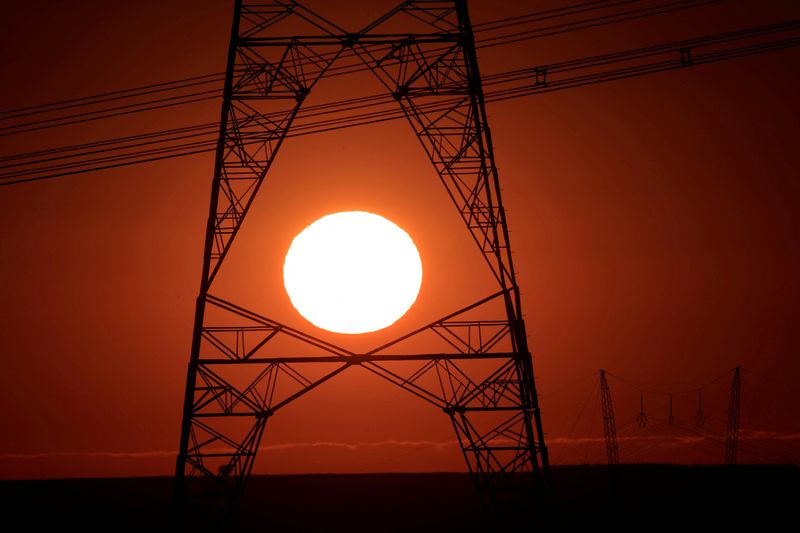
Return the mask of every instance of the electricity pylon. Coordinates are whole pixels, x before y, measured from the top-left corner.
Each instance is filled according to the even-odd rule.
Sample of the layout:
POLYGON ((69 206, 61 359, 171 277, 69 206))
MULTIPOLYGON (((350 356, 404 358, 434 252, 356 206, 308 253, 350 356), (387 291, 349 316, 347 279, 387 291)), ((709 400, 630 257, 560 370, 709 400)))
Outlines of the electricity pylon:
POLYGON ((725 456, 724 463, 727 465, 735 465, 737 460, 740 415, 741 393, 741 370, 738 365, 734 370, 734 375, 731 384, 726 433, 725 450, 725 456))
POLYGON ((603 423, 604 435, 606 447, 608 463, 610 465, 618 464, 619 460, 619 449, 617 440, 615 419, 610 391, 605 372, 602 368, 600 371, 600 385, 603 423))
POLYGON ((355 34, 345 30, 290 0, 236 0, 206 234, 201 281, 195 316, 176 473, 176 502, 182 509, 194 502, 225 515, 233 511, 241 498, 267 423, 279 410, 350 367, 359 366, 395 384, 442 410, 449 417, 482 502, 499 511, 541 494, 548 482, 548 459, 512 255, 466 0, 405 1, 355 34), (377 77, 405 115, 497 283, 498 291, 370 351, 354 352, 275 321, 260 311, 248 309, 216 294, 214 282, 276 158, 309 94, 337 60, 344 57, 356 58, 377 77), (281 339, 306 348, 306 352, 278 356, 281 339), (430 346, 423 354, 406 348, 408 340, 428 339, 430 346))

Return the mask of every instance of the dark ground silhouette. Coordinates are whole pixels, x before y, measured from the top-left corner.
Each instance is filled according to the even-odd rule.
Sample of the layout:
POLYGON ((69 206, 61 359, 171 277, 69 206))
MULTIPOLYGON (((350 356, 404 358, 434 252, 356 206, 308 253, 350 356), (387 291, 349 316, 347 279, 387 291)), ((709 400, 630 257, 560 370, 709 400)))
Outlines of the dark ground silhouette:
MULTIPOLYGON (((561 466, 552 468, 556 502, 548 516, 547 530, 565 531, 591 528, 628 531, 695 530, 699 528, 770 531, 793 530, 798 526, 797 506, 800 501, 800 468, 793 466, 741 466, 731 467, 648 465, 621 465, 612 469, 602 466, 561 466)), ((234 531, 343 531, 352 532, 415 531, 535 531, 536 514, 526 510, 515 515, 510 522, 500 525, 482 512, 469 478, 463 474, 376 474, 348 475, 256 476, 251 479, 234 531)), ((79 479, 0 482, 0 504, 5 530, 40 531, 76 530, 81 531, 168 531, 173 529, 169 508, 173 479, 164 478, 79 479), (19 522, 20 528, 5 528, 19 522)))

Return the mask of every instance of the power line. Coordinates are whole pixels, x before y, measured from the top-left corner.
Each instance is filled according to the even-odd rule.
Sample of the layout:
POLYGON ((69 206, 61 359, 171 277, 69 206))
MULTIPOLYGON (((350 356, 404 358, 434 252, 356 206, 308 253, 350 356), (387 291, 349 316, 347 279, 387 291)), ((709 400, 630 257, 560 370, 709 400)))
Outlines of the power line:
POLYGON ((569 14, 581 13, 596 10, 599 8, 606 8, 638 2, 641 0, 624 0, 613 2, 606 0, 594 0, 585 3, 557 8, 524 15, 515 16, 477 24, 473 26, 475 34, 476 33, 510 27, 535 21, 539 21, 546 20, 563 16, 569 12, 569 14))
MULTIPOLYGON (((541 93, 598 83, 787 48, 800 45, 800 36, 720 49, 714 48, 731 42, 768 36, 800 28, 800 21, 795 20, 771 25, 598 56, 499 73, 485 78, 487 102, 496 102, 541 93), (708 53, 702 50, 712 46, 708 53)), ((213 150, 215 139, 215 123, 200 125, 121 138, 4 157, 0 169, 11 168, 17 169, 0 175, 0 184, 4 185, 51 178, 109 168, 108 164, 125 160, 130 164, 152 161, 156 152, 160 159, 174 149, 181 156, 213 150), (73 162, 72 166, 65 164, 40 166, 44 164, 93 155, 96 147, 100 153, 131 150, 147 145, 139 160, 129 153, 120 154, 120 159, 105 157, 73 162), (174 142, 203 136, 208 135, 189 146, 185 143, 169 146, 174 142), (156 150, 153 144, 168 144, 164 148, 156 150)), ((302 110, 289 136, 300 136, 399 119, 405 116, 389 95, 379 94, 359 98, 318 104, 302 110)), ((453 99, 444 99, 422 107, 425 112, 443 111, 454 104, 453 99)))
POLYGON ((632 381, 618 375, 606 371, 606 375, 614 378, 620 382, 632 388, 641 393, 668 396, 674 396, 688 394, 698 392, 703 390, 729 376, 730 371, 726 370, 724 373, 703 383, 702 385, 695 387, 676 390, 655 389, 648 387, 639 385, 632 381))
MULTIPOLYGON (((151 138, 164 137, 175 134, 183 133, 205 129, 213 129, 215 132, 219 127, 219 123, 207 123, 202 124, 153 132, 98 141, 31 152, 16 154, 0 157, 0 162, 13 161, 38 157, 61 153, 77 151, 108 146, 116 144, 121 144, 130 141, 137 141, 151 138)), ((62 157, 67 158, 75 157, 76 155, 71 154, 62 157)), ((0 168, 7 168, 13 165, 5 165, 0 168)))
POLYGON ((10 126, 0 127, 0 135, 4 136, 32 132, 50 128, 77 124, 100 119, 113 118, 141 112, 217 99, 220 93, 216 90, 208 90, 199 92, 147 101, 139 103, 128 104, 95 111, 74 114, 56 118, 34 121, 10 126))
MULTIPOLYGON (((526 32, 488 38, 478 43, 478 48, 497 46, 615 23, 725 1, 721 0, 681 0, 676 2, 662 3, 634 10, 538 28, 526 32)), ((85 97, 0 112, 0 120, 11 120, 27 116, 83 107, 181 89, 222 82, 223 73, 204 75, 85 97)), ((50 127, 58 127, 159 109, 165 101, 182 100, 175 105, 191 104, 216 98, 221 95, 221 87, 211 90, 103 109, 61 117, 1 127, 2 136, 27 133, 50 127)), ((478 31, 492 31, 518 24, 525 24, 635 3, 644 0, 624 0, 615 2, 602 2, 594 1, 562 8, 508 18, 500 21, 514 21, 499 26, 496 21, 485 22, 478 31)), ((329 69, 326 78, 368 71, 367 67, 358 62, 352 64, 338 65, 329 69)), ((339 52, 318 54, 320 58, 330 58, 339 52)), ((341 59, 349 59, 355 54, 351 51, 341 59)), ((378 47, 377 50, 390 50, 385 47, 378 47)), ((429 51, 444 51, 445 47, 429 51)))
POLYGON ((107 92, 94 95, 70 99, 0 111, 0 119, 4 120, 16 117, 7 117, 3 115, 20 113, 20 116, 26 116, 35 112, 44 112, 69 108, 88 104, 85 102, 100 103, 139 95, 172 90, 174 85, 178 88, 189 87, 220 80, 225 74, 210 74, 200 75, 183 79, 157 83, 138 87, 107 92))
POLYGON ((566 23, 543 28, 535 29, 498 37, 482 40, 478 48, 486 48, 495 46, 512 44, 526 40, 554 36, 575 31, 598 28, 606 25, 636 20, 655 15, 667 14, 690 8, 700 7, 726 1, 724 0, 679 0, 679 1, 617 13, 585 20, 566 23))

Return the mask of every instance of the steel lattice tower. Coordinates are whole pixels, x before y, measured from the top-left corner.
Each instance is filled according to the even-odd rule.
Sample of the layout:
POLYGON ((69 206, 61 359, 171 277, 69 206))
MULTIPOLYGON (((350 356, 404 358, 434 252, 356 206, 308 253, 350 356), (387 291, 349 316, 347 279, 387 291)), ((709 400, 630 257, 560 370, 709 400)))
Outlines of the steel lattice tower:
POLYGON ((176 503, 181 507, 196 501, 225 514, 234 510, 242 495, 268 420, 280 409, 349 368, 358 365, 440 408, 449 418, 482 501, 495 510, 541 494, 548 482, 548 459, 510 245, 466 0, 405 1, 357 33, 350 33, 290 0, 236 0, 204 250, 201 284, 197 300, 176 473, 176 503), (497 292, 371 351, 356 353, 280 323, 214 293, 214 281, 307 96, 340 56, 355 56, 374 73, 404 113, 497 282, 497 292), (309 348, 306 355, 278 356, 270 349, 282 338, 309 348), (427 353, 404 351, 404 342, 412 338, 438 339, 439 344, 427 353), (286 20, 305 25, 308 33, 280 33, 286 20), (402 34, 390 30, 407 21, 409 30, 402 34), (480 311, 489 317, 474 318, 480 311))
POLYGON ((725 446, 725 456, 724 463, 727 465, 735 465, 737 460, 739 430, 741 395, 741 370, 738 365, 734 370, 734 375, 731 384, 725 446))
POLYGON ((600 369, 600 384, 602 411, 603 425, 608 462, 609 465, 614 465, 619 463, 619 451, 616 433, 616 427, 611 394, 605 371, 600 369))

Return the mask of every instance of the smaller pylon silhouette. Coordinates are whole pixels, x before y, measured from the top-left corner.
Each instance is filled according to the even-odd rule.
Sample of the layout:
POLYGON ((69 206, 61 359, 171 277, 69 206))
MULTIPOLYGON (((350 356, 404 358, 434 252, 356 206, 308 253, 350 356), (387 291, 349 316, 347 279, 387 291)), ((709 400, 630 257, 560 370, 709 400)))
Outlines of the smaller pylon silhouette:
POLYGON ((643 393, 640 393, 640 411, 636 418, 637 423, 640 428, 644 428, 647 424, 647 416, 644 411, 643 402, 643 393))
POLYGON ((610 465, 618 464, 619 460, 619 452, 616 434, 616 426, 610 390, 604 370, 600 369, 600 383, 603 423, 608 463, 610 465))
POLYGON ((669 396, 669 409, 668 422, 670 425, 674 425, 675 420, 673 414, 673 397, 671 393, 669 396))
POLYGON ((734 369, 734 376, 731 384, 727 426, 725 448, 725 465, 736 465, 738 444, 740 416, 741 390, 741 380, 740 365, 734 369))
POLYGON ((696 414, 695 419, 696 425, 700 427, 704 426, 706 418, 704 412, 702 395, 702 391, 698 391, 698 410, 696 414))

